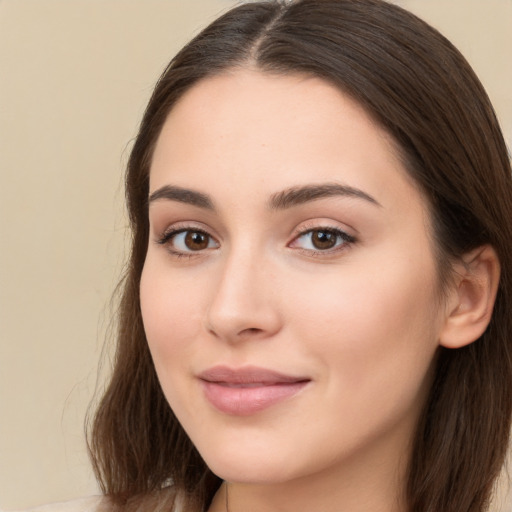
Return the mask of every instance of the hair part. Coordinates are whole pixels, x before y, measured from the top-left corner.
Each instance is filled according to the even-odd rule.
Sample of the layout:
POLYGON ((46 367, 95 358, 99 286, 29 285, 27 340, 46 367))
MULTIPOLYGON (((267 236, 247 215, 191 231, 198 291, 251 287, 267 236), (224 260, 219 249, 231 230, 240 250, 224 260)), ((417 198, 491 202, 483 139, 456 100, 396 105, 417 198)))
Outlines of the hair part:
POLYGON ((126 178, 126 196, 132 234, 132 247, 120 306, 118 342, 112 378, 95 416, 90 438, 90 453, 103 491, 118 505, 171 484, 199 511, 206 507, 221 481, 211 473, 172 412, 160 388, 145 337, 140 309, 139 284, 149 237, 148 211, 149 173, 153 151, 164 122, 177 101, 199 81, 240 67, 252 67, 267 73, 312 75, 330 82, 357 101, 394 138, 406 170, 428 201, 441 283, 449 283, 453 263, 469 251, 487 243, 493 246, 500 259, 502 274, 492 320, 482 339, 458 350, 439 349, 432 388, 414 439, 406 492, 407 509, 416 512, 483 512, 487 507, 495 481, 505 458, 510 429, 512 381, 511 333, 512 241, 511 170, 506 148, 494 111, 480 82, 461 54, 437 31, 407 11, 381 0, 300 0, 289 2, 259 2, 243 4, 221 16, 178 53, 160 77, 144 116, 129 160, 126 178))

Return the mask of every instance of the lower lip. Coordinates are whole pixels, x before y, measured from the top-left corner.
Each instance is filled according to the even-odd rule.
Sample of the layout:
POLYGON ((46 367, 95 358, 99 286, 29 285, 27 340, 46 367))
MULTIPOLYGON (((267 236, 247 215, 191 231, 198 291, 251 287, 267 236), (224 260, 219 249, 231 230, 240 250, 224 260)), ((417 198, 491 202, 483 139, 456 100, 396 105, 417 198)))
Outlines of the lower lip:
POLYGON ((282 383, 249 387, 236 387, 214 382, 202 381, 203 388, 206 396, 210 403, 221 412, 232 415, 245 416, 253 414, 264 410, 271 406, 289 398, 295 395, 305 387, 308 383, 307 381, 282 383))

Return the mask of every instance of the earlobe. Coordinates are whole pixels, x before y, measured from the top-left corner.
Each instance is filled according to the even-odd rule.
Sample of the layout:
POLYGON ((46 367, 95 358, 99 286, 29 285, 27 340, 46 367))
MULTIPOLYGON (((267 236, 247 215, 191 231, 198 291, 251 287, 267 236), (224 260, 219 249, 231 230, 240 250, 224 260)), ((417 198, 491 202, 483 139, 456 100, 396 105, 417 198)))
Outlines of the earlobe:
POLYGON ((447 301, 448 307, 444 324, 440 336, 440 345, 449 348, 459 348, 475 341, 484 333, 490 321, 498 288, 500 273, 500 263, 495 251, 489 244, 478 248, 464 255, 461 262, 457 264, 456 273, 456 281, 450 294, 450 300, 447 301))

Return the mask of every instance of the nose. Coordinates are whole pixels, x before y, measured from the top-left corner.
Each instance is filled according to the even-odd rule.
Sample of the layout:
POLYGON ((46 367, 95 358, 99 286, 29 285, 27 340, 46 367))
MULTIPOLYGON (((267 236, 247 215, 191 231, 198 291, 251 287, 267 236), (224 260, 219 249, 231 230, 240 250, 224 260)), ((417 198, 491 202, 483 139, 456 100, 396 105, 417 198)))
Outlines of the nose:
POLYGON ((206 315, 206 328, 215 336, 228 342, 233 343, 248 339, 266 339, 276 334, 281 329, 281 318, 276 290, 275 275, 270 264, 265 265, 259 257, 247 253, 251 251, 239 251, 228 256, 218 271, 219 278, 215 281, 215 285, 206 315))

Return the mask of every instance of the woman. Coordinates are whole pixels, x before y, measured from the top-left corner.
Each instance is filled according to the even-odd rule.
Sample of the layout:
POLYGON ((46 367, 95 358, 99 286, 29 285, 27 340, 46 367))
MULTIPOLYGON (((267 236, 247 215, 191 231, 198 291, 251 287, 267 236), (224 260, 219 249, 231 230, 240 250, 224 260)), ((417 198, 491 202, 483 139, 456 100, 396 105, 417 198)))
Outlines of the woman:
POLYGON ((441 34, 399 7, 377 0, 299 0, 243 4, 222 16, 183 49, 164 72, 149 103, 129 161, 126 184, 133 243, 120 311, 118 349, 112 379, 98 410, 91 433, 91 454, 109 508, 150 510, 277 511, 486 511, 495 480, 503 463, 508 442, 511 407, 510 304, 512 256, 510 164, 501 132, 484 90, 465 60, 441 34))

